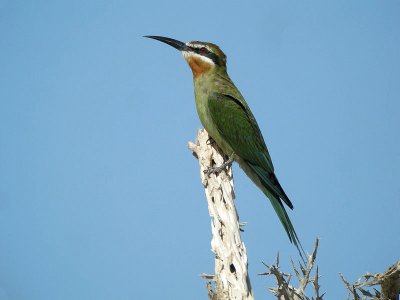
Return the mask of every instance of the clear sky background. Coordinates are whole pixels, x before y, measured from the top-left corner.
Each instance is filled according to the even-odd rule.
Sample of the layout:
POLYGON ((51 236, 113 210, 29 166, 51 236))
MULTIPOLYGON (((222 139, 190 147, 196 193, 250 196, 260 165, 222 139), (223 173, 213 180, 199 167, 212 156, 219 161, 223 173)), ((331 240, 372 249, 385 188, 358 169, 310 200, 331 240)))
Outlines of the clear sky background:
MULTIPOLYGON (((279 179, 296 207, 290 215, 305 248, 311 252, 316 236, 320 237, 318 263, 322 277, 320 282, 327 299, 344 299, 346 291, 337 273, 341 272, 352 282, 362 273, 383 271, 400 257, 400 142, 400 1, 394 1, 208 1, 1 1, 0 8, 0 300, 141 299, 207 299, 206 288, 201 272, 213 273, 213 256, 210 250, 210 222, 197 162, 185 146, 201 126, 195 111, 191 71, 178 51, 157 41, 146 39, 142 35, 162 35, 185 41, 200 40, 218 43, 228 56, 228 71, 252 109, 267 142, 279 179)), ((235 164, 234 169, 238 211, 242 221, 248 222, 242 237, 248 250, 251 281, 257 299, 272 299, 267 290, 274 280, 256 275, 265 271, 262 262, 272 263, 279 250, 283 270, 290 271, 289 257, 298 258, 295 247, 291 245, 268 201, 235 164)))

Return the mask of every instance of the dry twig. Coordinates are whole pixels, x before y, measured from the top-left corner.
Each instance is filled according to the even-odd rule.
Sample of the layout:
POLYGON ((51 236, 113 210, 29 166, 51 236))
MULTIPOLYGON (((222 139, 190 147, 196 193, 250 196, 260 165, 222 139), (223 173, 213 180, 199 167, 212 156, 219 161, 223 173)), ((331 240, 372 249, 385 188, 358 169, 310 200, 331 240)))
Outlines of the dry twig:
POLYGON ((269 289, 279 300, 322 300, 324 295, 325 294, 320 295, 320 286, 318 280, 319 280, 318 267, 316 267, 316 271, 314 276, 311 276, 311 272, 315 263, 318 246, 318 239, 316 239, 314 250, 312 255, 308 255, 308 259, 307 264, 305 267, 299 262, 301 272, 299 272, 292 259, 291 261, 294 272, 299 282, 299 287, 295 288, 290 282, 293 275, 284 273, 279 270, 279 254, 277 257, 275 265, 270 266, 264 263, 264 265, 268 268, 268 272, 260 274, 269 276, 272 275, 276 277, 277 286, 269 289), (315 293, 315 297, 310 298, 306 295, 305 290, 310 283, 312 285, 315 293))
POLYGON ((350 296, 352 296, 355 300, 359 299, 382 300, 398 300, 400 291, 400 260, 399 260, 384 272, 375 274, 367 273, 361 276, 355 283, 351 284, 344 278, 343 274, 339 273, 340 276, 346 287, 348 291, 347 299, 351 299, 350 296), (381 285, 381 291, 376 289, 371 287, 381 285), (358 293, 361 293, 361 297, 358 293))

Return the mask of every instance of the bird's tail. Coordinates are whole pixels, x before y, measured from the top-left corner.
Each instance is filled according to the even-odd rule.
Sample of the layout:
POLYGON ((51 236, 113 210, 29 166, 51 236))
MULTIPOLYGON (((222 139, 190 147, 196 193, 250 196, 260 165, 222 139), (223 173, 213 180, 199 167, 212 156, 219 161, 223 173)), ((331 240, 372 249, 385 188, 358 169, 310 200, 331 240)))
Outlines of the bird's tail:
MULTIPOLYGON (((283 204, 281 199, 282 197, 286 204, 288 202, 291 204, 289 199, 287 198, 286 194, 279 196, 277 189, 271 189, 271 182, 270 178, 263 169, 250 163, 246 163, 246 166, 242 167, 249 177, 250 177, 269 199, 273 207, 289 238, 290 242, 295 245, 304 263, 305 263, 305 258, 307 257, 296 232, 289 217, 283 204), (286 197, 287 201, 283 198, 286 197)), ((291 205, 290 208, 294 208, 291 205)), ((282 189, 279 184, 280 189, 282 189)), ((275 179, 277 181, 276 176, 275 179)))
POLYGON ((296 232, 287 213, 285 208, 282 203, 280 199, 273 196, 267 191, 263 190, 264 194, 269 198, 272 205, 274 209, 277 214, 279 219, 284 227, 289 239, 296 247, 303 261, 304 263, 305 261, 306 256, 307 257, 296 232))

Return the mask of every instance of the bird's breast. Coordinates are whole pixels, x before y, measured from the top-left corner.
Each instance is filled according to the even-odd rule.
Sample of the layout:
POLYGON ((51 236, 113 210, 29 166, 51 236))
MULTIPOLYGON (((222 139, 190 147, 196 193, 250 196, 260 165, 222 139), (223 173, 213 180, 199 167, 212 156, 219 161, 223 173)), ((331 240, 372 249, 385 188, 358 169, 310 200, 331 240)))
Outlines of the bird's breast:
POLYGON ((223 138, 219 132, 214 121, 213 121, 209 112, 208 102, 209 96, 211 93, 210 89, 209 84, 206 79, 201 80, 195 80, 195 97, 196 107, 200 121, 208 133, 225 154, 229 156, 233 153, 233 151, 227 142, 223 138))

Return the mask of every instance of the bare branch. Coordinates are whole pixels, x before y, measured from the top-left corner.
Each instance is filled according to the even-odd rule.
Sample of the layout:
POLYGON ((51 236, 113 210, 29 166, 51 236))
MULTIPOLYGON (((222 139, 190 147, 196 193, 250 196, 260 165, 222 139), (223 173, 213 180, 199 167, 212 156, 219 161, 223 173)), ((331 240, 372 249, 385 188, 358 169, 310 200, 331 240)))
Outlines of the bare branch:
POLYGON ((363 275, 353 284, 349 284, 349 282, 344 278, 343 274, 339 273, 340 276, 346 287, 348 291, 348 299, 350 299, 350 294, 355 299, 387 300, 398 300, 400 291, 400 260, 399 260, 384 272, 375 274, 367 273, 363 275), (369 290, 364 288, 371 288, 378 285, 382 286, 380 291, 375 288, 369 290), (359 292, 364 296, 362 299, 358 293, 359 292))
POLYGON ((269 288, 269 289, 278 299, 283 300, 310 300, 310 298, 306 295, 305 291, 306 287, 310 284, 314 287, 315 295, 315 299, 313 296, 311 299, 319 300, 323 299, 324 294, 320 295, 318 279, 319 279, 318 268, 317 266, 315 275, 311 278, 311 272, 315 263, 318 246, 318 239, 316 239, 314 250, 312 255, 308 255, 307 265, 305 267, 299 262, 301 273, 301 275, 292 259, 291 261, 293 269, 297 278, 299 282, 299 287, 297 288, 290 284, 291 275, 284 273, 279 270, 279 256, 278 254, 276 264, 271 266, 264 264, 267 268, 268 272, 259 275, 274 275, 277 283, 277 287, 269 288))
POLYGON ((209 213, 211 218, 212 236, 211 246, 215 256, 215 275, 208 275, 204 274, 203 277, 213 280, 207 283, 208 294, 210 299, 239 299, 248 300, 253 299, 253 294, 248 274, 246 249, 244 244, 241 240, 240 233, 244 223, 239 223, 239 219, 234 202, 235 196, 234 191, 232 170, 230 166, 226 166, 226 170, 216 174, 206 175, 209 168, 222 165, 226 158, 222 151, 217 147, 215 143, 209 143, 210 138, 208 134, 205 130, 199 130, 197 138, 196 144, 189 142, 188 147, 199 160, 200 166, 200 174, 207 198, 209 213))

